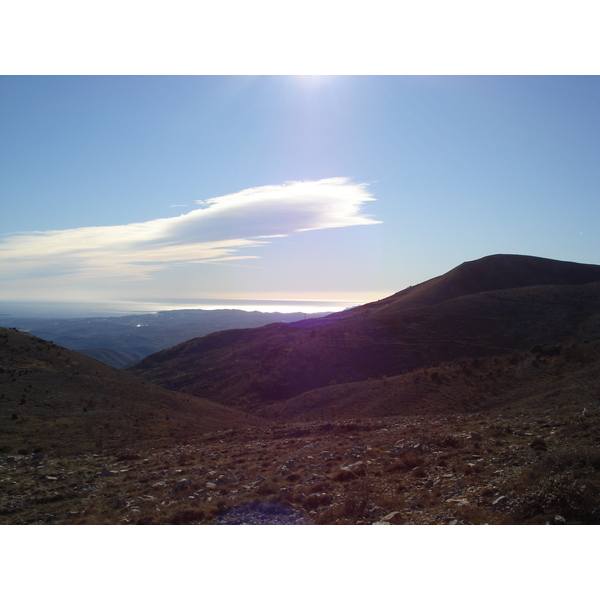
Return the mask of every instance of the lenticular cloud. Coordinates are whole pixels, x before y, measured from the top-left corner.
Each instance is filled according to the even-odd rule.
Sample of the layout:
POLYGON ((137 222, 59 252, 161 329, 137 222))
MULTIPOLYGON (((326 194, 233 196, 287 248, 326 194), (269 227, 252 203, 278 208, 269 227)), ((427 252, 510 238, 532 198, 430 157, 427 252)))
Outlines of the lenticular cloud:
POLYGON ((20 233, 5 237, 0 243, 0 276, 7 278, 37 278, 41 272, 68 273, 73 275, 145 278, 169 265, 251 258, 258 256, 245 254, 246 249, 268 244, 268 238, 286 236, 309 230, 375 224, 381 222, 361 213, 364 202, 375 200, 366 189, 366 184, 351 183, 347 178, 332 178, 316 181, 302 181, 247 189, 239 192, 198 202, 199 208, 181 216, 119 226, 91 227, 54 231, 20 233))
POLYGON ((287 235, 303 231, 357 225, 375 224, 379 222, 359 213, 363 203, 374 199, 366 190, 366 184, 352 184, 345 178, 333 178, 316 181, 297 182, 253 188, 200 202, 205 207, 168 221, 163 232, 168 237, 180 242, 194 240, 208 241, 258 238, 287 235))

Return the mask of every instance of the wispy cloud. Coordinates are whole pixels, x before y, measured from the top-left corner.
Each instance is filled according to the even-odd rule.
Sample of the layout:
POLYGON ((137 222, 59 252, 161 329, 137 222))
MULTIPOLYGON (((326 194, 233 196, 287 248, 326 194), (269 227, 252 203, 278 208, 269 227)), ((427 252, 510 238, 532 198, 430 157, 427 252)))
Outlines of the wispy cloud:
POLYGON ((310 230, 375 224, 381 222, 361 213, 364 203, 374 199, 363 184, 352 183, 346 178, 332 178, 316 181, 302 181, 247 189, 239 192, 198 202, 201 207, 180 216, 118 226, 86 227, 66 230, 25 232, 9 235, 0 240, 0 279, 35 279, 52 275, 90 279, 149 279, 155 273, 173 265, 257 258, 255 248, 269 243, 268 239, 310 230))

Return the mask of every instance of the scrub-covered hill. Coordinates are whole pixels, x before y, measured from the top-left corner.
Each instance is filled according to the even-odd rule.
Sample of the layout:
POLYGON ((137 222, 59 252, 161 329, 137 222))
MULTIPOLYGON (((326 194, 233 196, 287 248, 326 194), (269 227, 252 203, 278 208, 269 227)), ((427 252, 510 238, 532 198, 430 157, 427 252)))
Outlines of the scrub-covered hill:
POLYGON ((257 419, 233 409, 158 387, 86 356, 25 333, 0 327, 0 446, 4 452, 19 451, 25 454, 36 451, 63 450, 97 450, 120 447, 138 440, 180 440, 190 434, 260 423, 257 419))
POLYGON ((481 358, 528 350, 536 344, 567 344, 600 337, 600 266, 587 265, 512 255, 498 255, 463 264, 446 274, 379 301, 319 319, 310 319, 291 325, 273 324, 261 328, 225 331, 192 340, 150 356, 131 368, 131 372, 166 388, 196 395, 259 414, 275 414, 278 405, 308 391, 339 384, 400 375, 463 358, 481 358))

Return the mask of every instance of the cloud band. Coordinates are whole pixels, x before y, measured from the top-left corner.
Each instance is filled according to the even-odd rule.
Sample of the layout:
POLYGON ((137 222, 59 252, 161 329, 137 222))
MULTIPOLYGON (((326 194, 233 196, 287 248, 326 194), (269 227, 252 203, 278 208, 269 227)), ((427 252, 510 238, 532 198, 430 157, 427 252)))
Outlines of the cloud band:
POLYGON ((178 264, 257 258, 256 254, 246 254, 247 250, 269 243, 267 238, 287 236, 304 231, 381 223, 360 212, 365 202, 374 200, 364 184, 351 183, 348 178, 332 178, 316 181, 298 181, 253 188, 200 202, 201 207, 180 216, 118 226, 86 227, 67 230, 19 233, 6 236, 0 242, 0 277, 7 279, 26 279, 55 274, 94 278, 98 277, 147 279, 156 271, 178 264))

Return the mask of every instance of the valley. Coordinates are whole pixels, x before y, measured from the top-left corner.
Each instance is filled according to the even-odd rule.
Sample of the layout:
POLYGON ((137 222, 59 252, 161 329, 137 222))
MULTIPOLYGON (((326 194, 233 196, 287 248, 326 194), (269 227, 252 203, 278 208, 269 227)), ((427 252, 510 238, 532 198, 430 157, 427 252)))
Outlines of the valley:
MULTIPOLYGON (((268 313, 230 309, 203 310, 199 309, 182 309, 130 315, 118 317, 66 318, 14 317, 8 314, 0 314, 0 326, 20 330, 90 356, 116 368, 125 368, 136 363, 146 356, 185 341, 193 337, 203 336, 216 331, 241 328, 256 327, 275 322, 292 322, 307 318, 305 313, 268 313)), ((319 313, 314 316, 323 316, 329 313, 319 313)))

